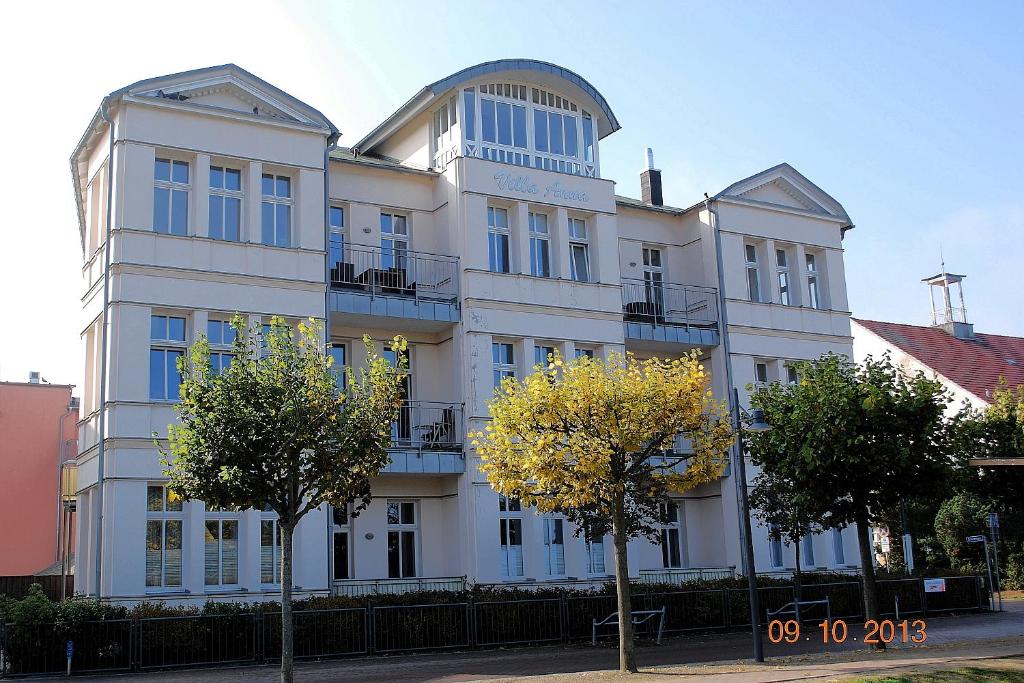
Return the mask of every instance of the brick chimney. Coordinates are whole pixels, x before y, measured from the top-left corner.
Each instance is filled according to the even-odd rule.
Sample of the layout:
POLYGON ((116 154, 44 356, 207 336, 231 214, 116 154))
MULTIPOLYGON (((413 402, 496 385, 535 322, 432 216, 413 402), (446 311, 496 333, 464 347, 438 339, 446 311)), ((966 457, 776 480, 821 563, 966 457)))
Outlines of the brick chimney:
POLYGON ((641 174, 641 196, 644 203, 656 206, 663 206, 662 179, 660 170, 654 168, 653 153, 652 148, 647 148, 646 153, 646 168, 641 174))

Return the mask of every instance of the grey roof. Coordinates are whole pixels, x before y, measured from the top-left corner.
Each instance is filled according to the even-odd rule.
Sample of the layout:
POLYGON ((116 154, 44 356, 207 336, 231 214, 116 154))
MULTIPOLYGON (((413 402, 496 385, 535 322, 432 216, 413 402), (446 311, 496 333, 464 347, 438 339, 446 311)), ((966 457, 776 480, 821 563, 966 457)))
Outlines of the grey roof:
POLYGON ((618 195, 615 196, 616 205, 668 214, 677 216, 685 214, 688 210, 676 207, 663 205, 660 206, 646 203, 641 200, 618 195))
POLYGON ((368 151, 386 137, 399 124, 421 112, 437 97, 447 91, 482 75, 512 71, 531 71, 557 77, 578 88, 598 106, 598 137, 602 138, 622 128, 607 102, 594 86, 575 72, 551 63, 532 59, 502 59, 483 63, 463 69, 424 87, 392 114, 352 147, 362 152, 368 151))
POLYGON ((406 165, 394 159, 378 155, 360 155, 353 152, 350 148, 337 147, 330 150, 330 160, 368 167, 434 177, 440 175, 435 171, 429 170, 406 165))

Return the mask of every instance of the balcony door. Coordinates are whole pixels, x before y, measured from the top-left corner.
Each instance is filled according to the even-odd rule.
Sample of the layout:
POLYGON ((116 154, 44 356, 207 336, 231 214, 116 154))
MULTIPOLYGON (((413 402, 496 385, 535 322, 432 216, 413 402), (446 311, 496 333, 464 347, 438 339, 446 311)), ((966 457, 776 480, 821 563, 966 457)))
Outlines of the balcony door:
POLYGON ((381 243, 381 270, 393 270, 400 271, 406 269, 407 254, 409 247, 409 237, 407 216, 381 212, 380 217, 381 243))
MULTIPOLYGON (((413 409, 411 402, 413 391, 413 368, 410 349, 405 355, 407 363, 407 373, 403 379, 400 390, 403 401, 399 409, 398 421, 392 423, 391 438, 393 445, 411 445, 414 424, 413 409)), ((392 367, 397 367, 397 355, 390 349, 384 349, 383 356, 392 367)))
POLYGON ((334 580, 351 579, 350 554, 350 526, 347 506, 332 507, 333 575, 334 580))
POLYGON ((656 316, 662 316, 664 312, 664 274, 662 256, 662 249, 653 247, 643 247, 643 268, 645 301, 651 313, 656 316))

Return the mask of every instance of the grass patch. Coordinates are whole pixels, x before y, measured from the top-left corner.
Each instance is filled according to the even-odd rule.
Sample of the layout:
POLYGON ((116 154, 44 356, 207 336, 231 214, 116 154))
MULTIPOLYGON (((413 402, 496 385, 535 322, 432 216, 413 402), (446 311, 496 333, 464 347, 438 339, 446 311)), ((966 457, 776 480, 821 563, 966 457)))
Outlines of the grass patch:
POLYGON ((903 675, 875 677, 856 679, 858 683, 946 683, 959 682, 996 683, 1024 683, 1024 670, 1018 670, 991 668, 968 667, 930 672, 914 673, 903 675))

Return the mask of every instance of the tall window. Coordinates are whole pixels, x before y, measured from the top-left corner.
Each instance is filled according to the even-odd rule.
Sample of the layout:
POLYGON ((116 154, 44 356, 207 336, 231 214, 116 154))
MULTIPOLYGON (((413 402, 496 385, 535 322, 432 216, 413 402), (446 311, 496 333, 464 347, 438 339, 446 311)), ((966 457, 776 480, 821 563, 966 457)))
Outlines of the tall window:
POLYGON ((787 255, 787 252, 783 249, 776 249, 776 271, 780 295, 780 303, 784 305, 791 305, 790 278, 787 255))
POLYGON ((157 158, 155 162, 154 179, 154 206, 153 223, 154 231, 165 234, 186 235, 188 230, 189 178, 189 162, 161 158, 157 158))
POLYGON ((806 260, 807 296, 807 305, 813 308, 821 308, 822 304, 820 296, 818 279, 819 275, 815 254, 805 253, 806 260))
POLYGON ((661 248, 643 247, 642 252, 646 303, 653 305, 657 313, 662 313, 664 309, 664 296, 663 283, 664 275, 662 259, 662 252, 661 248))
POLYGON ((292 181, 288 176, 269 174, 262 174, 262 201, 261 208, 262 244, 284 247, 291 246, 292 239, 291 235, 292 181))
POLYGON ((492 344, 492 365, 494 385, 495 389, 500 388, 503 379, 507 377, 516 377, 516 371, 513 345, 509 343, 496 342, 492 344))
POLYGON ((490 272, 509 273, 511 268, 509 250, 510 235, 507 210, 499 207, 488 207, 488 246, 489 266, 490 272))
POLYGON ((209 227, 209 236, 215 239, 235 241, 240 240, 241 208, 242 204, 241 177, 241 170, 220 166, 210 166, 209 227))
POLYGON ((813 536, 809 534, 801 538, 802 560, 805 566, 813 567, 815 563, 814 550, 813 536))
POLYGON ((585 357, 590 359, 594 358, 595 354, 594 350, 590 348, 584 348, 577 345, 574 351, 575 358, 580 358, 585 357))
MULTIPOLYGON (((525 149, 527 145, 526 106, 481 96, 481 134, 483 142, 494 143, 506 146, 525 149)), ((509 86, 516 89, 514 94, 511 90, 503 96, 514 97, 521 93, 525 99, 525 88, 521 86, 509 86)))
POLYGON ((746 274, 747 280, 748 297, 751 302, 761 302, 759 279, 759 273, 756 249, 754 245, 748 244, 745 247, 746 274))
POLYGON ((204 546, 205 585, 231 585, 238 584, 238 557, 239 521, 236 514, 208 510, 205 523, 204 546))
POLYGON ((331 507, 332 516, 333 556, 333 579, 338 580, 350 579, 350 519, 346 505, 331 507))
POLYGON ((679 568, 683 566, 683 539, 680 509, 677 503, 673 502, 660 503, 660 533, 663 564, 663 568, 679 568))
POLYGON ((569 242, 571 278, 576 281, 589 282, 590 278, 589 247, 586 221, 578 218, 569 218, 569 242))
POLYGON ((832 540, 834 559, 835 566, 845 565, 845 554, 844 541, 842 531, 840 528, 832 528, 832 540))
POLYGON ((180 398, 180 389, 181 377, 178 371, 177 362, 185 353, 185 318, 165 315, 151 315, 150 382, 150 399, 175 401, 180 398))
POLYGON ((534 364, 543 366, 546 369, 551 362, 551 359, 555 353, 555 349, 553 346, 541 345, 535 345, 534 350, 534 364))
POLYGON ((276 515, 265 508, 261 516, 260 525, 260 559, 261 583, 268 584, 278 584, 281 580, 281 558, 282 540, 280 526, 276 515))
POLYGON ((380 216, 381 246, 381 268, 386 270, 391 269, 402 269, 406 268, 407 254, 409 247, 409 233, 407 216, 403 215, 382 212, 380 216))
POLYGON ((331 206, 328 211, 329 217, 329 234, 328 255, 331 281, 346 281, 351 278, 344 278, 341 265, 344 261, 345 241, 345 216, 343 207, 331 206))
POLYGON ((520 577, 524 575, 523 544, 523 523, 521 505, 520 501, 499 496, 499 533, 502 576, 506 578, 520 577))
POLYGON ((177 587, 182 585, 182 542, 183 510, 181 498, 167 489, 165 485, 151 484, 147 488, 146 529, 146 587, 177 587))
POLYGON ((412 396, 414 369, 412 362, 411 346, 400 356, 390 349, 384 349, 382 356, 391 367, 398 367, 400 358, 404 358, 406 362, 406 372, 402 379, 400 387, 400 395, 402 402, 399 408, 398 419, 392 423, 391 432, 392 442, 403 441, 407 442, 411 440, 415 426, 413 416, 413 407, 409 403, 412 396))
POLYGON ((212 374, 219 375, 229 367, 234 357, 231 350, 235 341, 236 331, 229 321, 223 320, 209 319, 207 323, 207 336, 210 346, 210 361, 212 374))
POLYGON ((336 385, 339 391, 345 390, 346 377, 345 373, 347 364, 347 348, 345 344, 341 342, 332 342, 329 351, 333 361, 331 370, 335 375, 336 385))
POLYGON ((604 551, 603 536, 593 536, 588 532, 586 540, 588 563, 588 575, 603 575, 607 574, 604 551))
POLYGON ((796 367, 792 365, 787 365, 786 368, 787 378, 787 382, 792 385, 799 384, 798 372, 796 367))
POLYGON ((468 88, 463 90, 463 101, 464 119, 463 126, 466 139, 471 141, 476 139, 476 113, 475 88, 468 88))
POLYGON ((543 521, 543 540, 544 546, 546 575, 554 577, 565 575, 564 546, 564 519, 545 517, 543 521))
POLYGON ((769 530, 769 545, 770 563, 773 568, 783 568, 783 547, 781 538, 775 525, 770 525, 769 530))
POLYGON ((455 126, 457 122, 457 99, 453 96, 437 110, 435 110, 433 117, 433 131, 435 143, 435 151, 441 150, 452 144, 455 126))
POLYGON ((418 527, 416 503, 411 501, 387 501, 388 574, 389 578, 404 578, 417 576, 417 560, 416 556, 418 527))
POLYGON ((550 278, 550 248, 548 222, 548 215, 541 213, 529 212, 528 217, 529 224, 530 244, 531 275, 550 278))
POLYGON ((579 157, 578 144, 578 118, 570 114, 565 114, 539 109, 534 109, 534 124, 535 146, 538 151, 575 158, 579 157))

